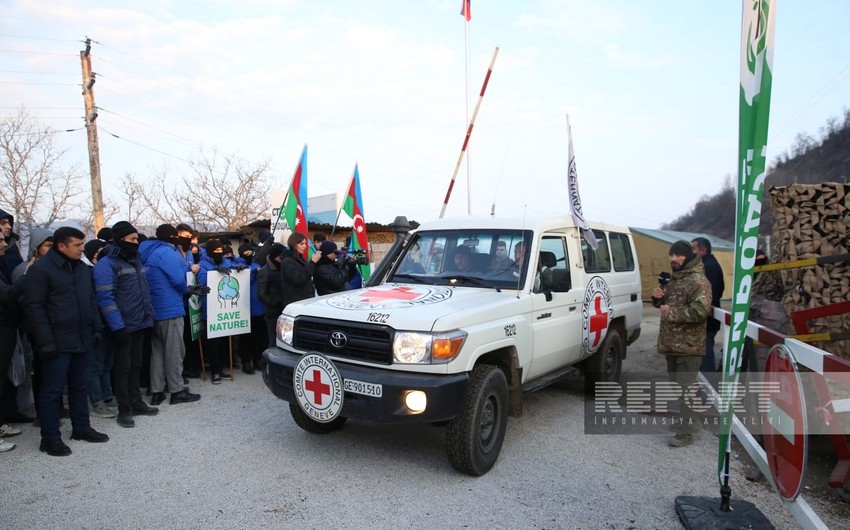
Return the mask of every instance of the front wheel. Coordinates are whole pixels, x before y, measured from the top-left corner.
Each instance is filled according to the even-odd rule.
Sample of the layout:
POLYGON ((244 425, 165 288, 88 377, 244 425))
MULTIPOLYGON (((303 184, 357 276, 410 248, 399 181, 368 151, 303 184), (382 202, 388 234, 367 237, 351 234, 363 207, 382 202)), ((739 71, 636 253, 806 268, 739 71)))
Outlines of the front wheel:
POLYGON ((327 423, 318 422, 309 417, 296 403, 290 403, 290 412, 292 417, 296 424, 304 430, 311 433, 318 434, 327 434, 340 429, 347 420, 347 418, 341 416, 327 423))
POLYGON ((446 442, 449 461, 456 470, 474 476, 481 476, 491 469, 499 456, 506 430, 508 413, 508 387, 505 375, 498 367, 490 365, 478 365, 473 369, 465 395, 463 408, 460 414, 448 423, 446 434, 446 442))

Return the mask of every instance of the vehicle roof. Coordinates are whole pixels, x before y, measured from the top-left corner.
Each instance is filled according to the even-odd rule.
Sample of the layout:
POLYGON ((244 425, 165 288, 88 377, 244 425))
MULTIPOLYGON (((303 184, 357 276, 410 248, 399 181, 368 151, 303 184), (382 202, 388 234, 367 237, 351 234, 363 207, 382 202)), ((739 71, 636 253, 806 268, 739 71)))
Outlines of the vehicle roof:
MULTIPOLYGON (((537 212, 523 216, 515 215, 474 215, 445 218, 422 223, 416 231, 431 230, 464 229, 521 229, 539 232, 554 230, 567 227, 576 227, 571 215, 537 212)), ((606 230, 611 230, 623 233, 630 233, 629 227, 591 221, 590 226, 595 229, 606 230)))

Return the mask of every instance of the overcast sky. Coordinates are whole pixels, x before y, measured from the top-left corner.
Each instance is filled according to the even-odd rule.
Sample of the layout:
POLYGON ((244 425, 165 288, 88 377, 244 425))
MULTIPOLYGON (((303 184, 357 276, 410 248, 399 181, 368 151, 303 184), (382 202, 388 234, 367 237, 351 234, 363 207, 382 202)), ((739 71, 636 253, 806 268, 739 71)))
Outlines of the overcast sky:
MULTIPOLYGON (((154 0, 125 2, 94 0, 0 0, 0 90, 3 117, 23 104, 57 130, 82 126, 79 52, 85 35, 94 39, 92 65, 98 76, 95 92, 99 113, 101 162, 105 195, 117 197, 117 183, 129 171, 144 179, 154 166, 182 174, 202 146, 256 161, 269 158, 279 187, 287 187, 304 143, 309 144, 308 175, 310 196, 344 192, 355 162, 359 162, 366 221, 387 223, 399 214, 421 222, 438 217, 467 126, 467 92, 471 115, 495 46, 501 49, 469 145, 473 213, 533 211, 567 211, 567 113, 571 123, 584 213, 590 219, 653 229, 687 212, 701 196, 718 192, 727 176, 736 176, 741 1, 472 0, 472 21, 466 26, 457 0, 154 0), (465 70, 465 37, 469 47, 468 88, 465 70)), ((777 5, 773 95, 768 150, 769 160, 789 148, 800 131, 816 136, 828 118, 841 116, 850 102, 850 2, 835 0, 808 2, 784 0, 777 5)), ((59 134, 62 144, 70 148, 65 160, 88 171, 85 130, 59 134)), ((467 172, 463 167, 447 214, 467 214, 467 172)))

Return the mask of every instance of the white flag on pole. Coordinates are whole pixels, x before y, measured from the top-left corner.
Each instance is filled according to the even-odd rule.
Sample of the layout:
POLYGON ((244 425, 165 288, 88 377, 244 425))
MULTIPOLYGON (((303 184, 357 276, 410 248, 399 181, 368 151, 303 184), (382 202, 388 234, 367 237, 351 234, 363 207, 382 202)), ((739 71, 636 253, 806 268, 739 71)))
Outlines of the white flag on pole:
POLYGON ((577 178, 577 173, 569 117, 567 114, 567 123, 569 143, 568 154, 569 159, 568 176, 568 186, 570 211, 575 224, 581 229, 584 237, 588 244, 593 250, 597 250, 598 244, 596 238, 593 232, 590 228, 583 214, 577 178))

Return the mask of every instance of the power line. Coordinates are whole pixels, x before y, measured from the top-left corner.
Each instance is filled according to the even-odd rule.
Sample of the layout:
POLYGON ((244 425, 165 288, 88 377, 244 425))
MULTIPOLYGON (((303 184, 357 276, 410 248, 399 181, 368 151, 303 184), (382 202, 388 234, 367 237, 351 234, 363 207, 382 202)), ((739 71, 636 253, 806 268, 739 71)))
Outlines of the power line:
POLYGON ((65 39, 53 38, 32 36, 15 34, 10 34, 0 33, 0 37, 5 37, 25 39, 36 40, 40 40, 60 42, 83 42, 79 40, 65 39))
POLYGON ((0 49, 0 53, 14 53, 27 54, 38 55, 61 56, 67 56, 76 57, 76 54, 69 53, 65 52, 41 52, 18 50, 0 49))
POLYGON ((127 138, 122 137, 107 130, 100 126, 97 126, 98 130, 102 131, 108 135, 120 140, 124 141, 169 157, 190 164, 192 163, 190 161, 180 157, 155 148, 127 138))

